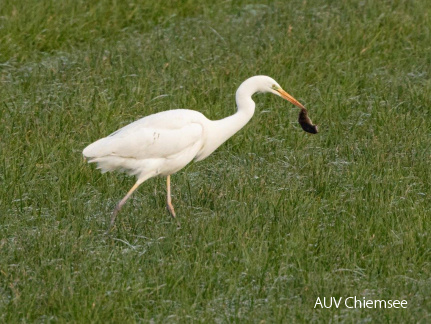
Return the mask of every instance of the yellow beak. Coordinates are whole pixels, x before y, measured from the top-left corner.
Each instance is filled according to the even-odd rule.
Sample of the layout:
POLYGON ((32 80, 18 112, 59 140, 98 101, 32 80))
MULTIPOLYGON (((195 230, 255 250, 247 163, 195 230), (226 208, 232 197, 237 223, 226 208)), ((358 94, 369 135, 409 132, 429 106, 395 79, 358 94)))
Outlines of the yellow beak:
POLYGON ((304 108, 304 106, 293 97, 285 91, 283 89, 279 88, 275 90, 281 95, 281 97, 287 100, 296 106, 300 108, 304 108))

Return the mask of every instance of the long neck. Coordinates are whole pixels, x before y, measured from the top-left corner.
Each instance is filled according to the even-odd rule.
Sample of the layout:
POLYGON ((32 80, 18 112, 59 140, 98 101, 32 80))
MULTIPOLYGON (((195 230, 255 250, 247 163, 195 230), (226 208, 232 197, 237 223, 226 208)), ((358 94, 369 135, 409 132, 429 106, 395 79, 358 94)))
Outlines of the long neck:
POLYGON ((232 136, 247 124, 252 117, 254 113, 255 109, 255 103, 251 97, 256 91, 252 88, 248 87, 245 81, 238 89, 236 93, 237 112, 230 116, 220 120, 214 122, 214 127, 219 129, 218 139, 220 140, 220 145, 232 136))
POLYGON ((253 81, 256 78, 250 78, 241 84, 236 93, 237 112, 230 116, 220 120, 210 121, 206 130, 206 140, 202 149, 197 155, 196 160, 201 160, 205 158, 209 155, 228 139, 245 126, 252 117, 255 109, 255 104, 251 97, 256 92, 260 89, 256 86, 257 82, 253 81))

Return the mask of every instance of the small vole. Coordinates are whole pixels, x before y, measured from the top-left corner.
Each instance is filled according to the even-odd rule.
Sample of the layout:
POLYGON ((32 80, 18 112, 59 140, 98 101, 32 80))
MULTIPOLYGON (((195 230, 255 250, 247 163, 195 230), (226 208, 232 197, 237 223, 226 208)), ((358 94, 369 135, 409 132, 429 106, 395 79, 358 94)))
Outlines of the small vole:
POLYGON ((303 130, 309 133, 314 134, 318 133, 318 129, 317 125, 314 125, 311 120, 308 116, 308 113, 306 109, 305 108, 301 108, 301 112, 300 110, 298 121, 301 126, 303 130))

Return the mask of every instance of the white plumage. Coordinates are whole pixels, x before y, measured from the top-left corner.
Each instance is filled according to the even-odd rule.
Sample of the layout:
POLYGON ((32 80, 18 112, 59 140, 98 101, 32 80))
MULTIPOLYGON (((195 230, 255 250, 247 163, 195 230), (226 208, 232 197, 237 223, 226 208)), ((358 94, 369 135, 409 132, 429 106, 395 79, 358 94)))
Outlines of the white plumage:
POLYGON ((202 146, 203 123, 205 123, 205 117, 196 111, 188 110, 172 110, 162 112, 142 118, 118 130, 112 134, 93 143, 84 149, 83 154, 92 162, 96 162, 103 172, 121 169, 139 178, 161 174, 168 175, 176 171, 172 169, 181 168, 188 163, 195 157, 202 146))
POLYGON ((159 175, 167 176, 167 206, 171 215, 175 218, 175 212, 171 202, 170 191, 170 175, 180 170, 194 159, 199 161, 207 157, 223 143, 243 127, 253 116, 255 108, 255 104, 251 97, 255 92, 270 92, 286 99, 298 107, 303 108, 301 104, 281 88, 272 78, 265 76, 255 76, 248 79, 241 84, 236 93, 237 112, 231 116, 213 122, 199 112, 185 109, 180 109, 161 112, 142 118, 91 144, 84 149, 83 154, 89 161, 97 163, 102 172, 121 170, 137 177, 137 182, 128 193, 118 204, 114 210, 111 220, 111 227, 114 223, 116 215, 126 201, 141 183, 150 178, 159 175))

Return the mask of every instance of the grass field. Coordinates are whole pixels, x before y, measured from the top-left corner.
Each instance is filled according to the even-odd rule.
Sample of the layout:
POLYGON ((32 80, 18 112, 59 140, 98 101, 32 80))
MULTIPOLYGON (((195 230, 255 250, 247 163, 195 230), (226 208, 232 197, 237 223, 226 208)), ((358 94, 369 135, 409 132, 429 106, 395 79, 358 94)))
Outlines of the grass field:
POLYGON ((179 323, 324 323, 426 323, 431 321, 431 172, 431 8, 428 0, 358 1, 205 1, 183 0, 160 1, 70 0, 60 1, 19 0, 2 2, 0 13, 0 323, 127 323, 134 322, 179 323), (173 176, 173 201, 182 226, 178 228, 165 209, 165 178, 154 178, 143 184, 121 211, 112 235, 104 235, 113 208, 135 182, 124 174, 101 174, 95 167, 84 163, 81 152, 91 142, 142 116, 169 109, 186 108, 197 110, 214 120, 235 112, 235 88, 250 75, 267 74, 308 108, 311 118, 321 127, 318 135, 305 134, 297 123, 298 109, 273 95, 255 95, 256 114, 247 126, 204 161, 192 164, 173 176), (408 301, 407 309, 314 308, 317 297, 350 297, 408 301))

